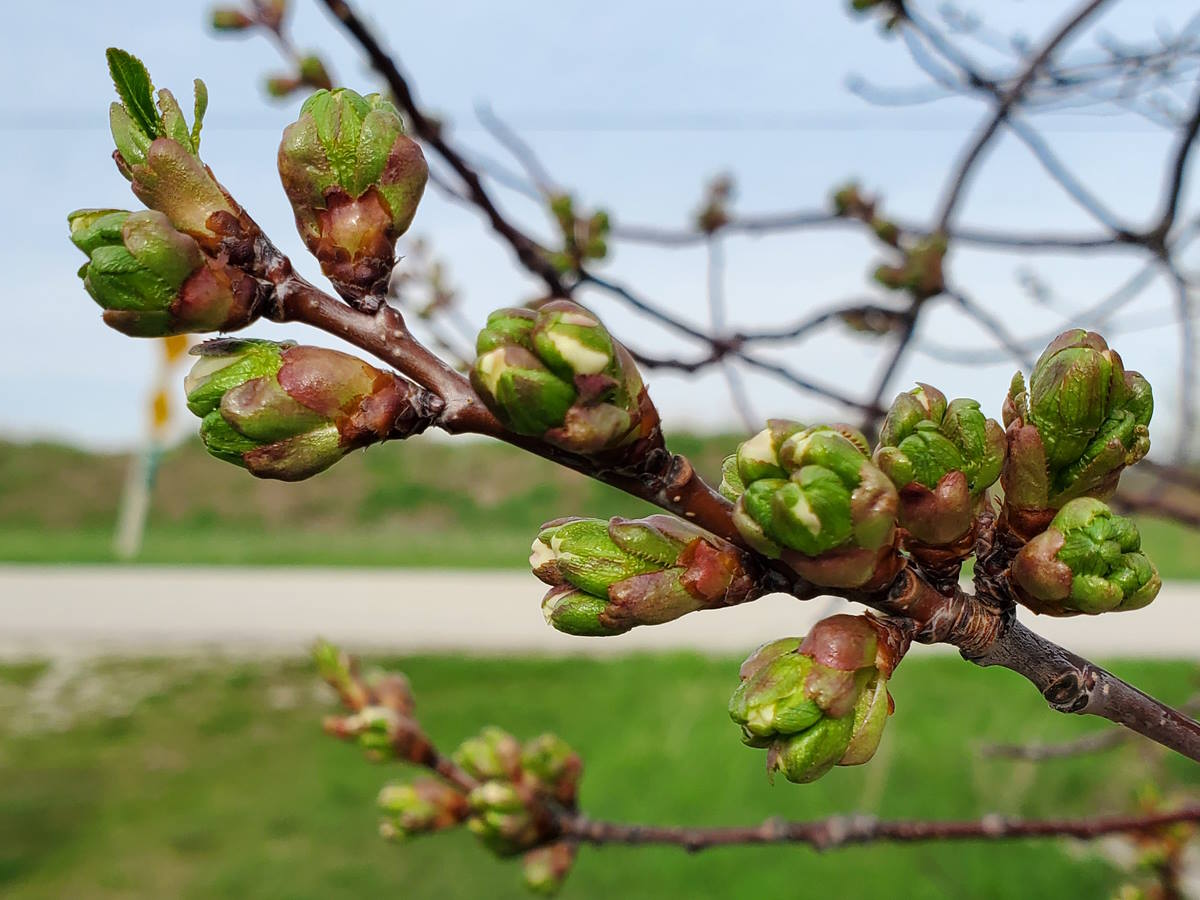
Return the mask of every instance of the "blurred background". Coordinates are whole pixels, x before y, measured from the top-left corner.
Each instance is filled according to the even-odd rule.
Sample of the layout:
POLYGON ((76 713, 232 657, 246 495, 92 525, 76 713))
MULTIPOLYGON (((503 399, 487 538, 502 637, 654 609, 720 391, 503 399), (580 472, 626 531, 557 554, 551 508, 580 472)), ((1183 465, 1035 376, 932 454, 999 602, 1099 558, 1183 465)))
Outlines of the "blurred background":
MULTIPOLYGON (((768 784, 723 711, 740 659, 761 641, 802 630, 839 603, 774 599, 602 642, 566 638, 546 628, 525 559, 539 523, 563 515, 642 515, 645 506, 509 447, 431 435, 358 453, 301 485, 260 481, 205 454, 179 387, 190 361, 184 342, 132 341, 106 328, 75 274, 83 259, 67 239, 68 210, 131 204, 127 184, 112 165, 105 47, 126 47, 183 100, 195 76, 209 85, 203 159, 308 278, 321 276, 298 237, 274 167, 278 140, 311 87, 287 89, 297 58, 316 53, 333 82, 367 93, 382 83, 321 2, 291 0, 282 31, 213 32, 209 2, 42 3, 7 10, 0 152, 9 198, 0 253, 9 280, 0 348, 0 894, 16 897, 360 897, 395 889, 412 896, 522 896, 517 872, 452 835, 393 847, 376 838, 372 802, 387 774, 318 734, 332 698, 317 685, 303 649, 320 634, 400 666, 412 677, 427 728, 450 744, 491 721, 525 737, 552 728, 585 755, 584 805, 593 815, 633 821, 717 824, 857 811, 900 818, 1119 811, 1195 792, 1196 767, 1133 742, 1040 762, 987 754, 988 744, 1064 741, 1105 727, 1051 714, 1026 682, 933 651, 915 652, 893 681, 898 708, 877 762, 801 788, 768 784)), ((612 229, 578 296, 641 354, 672 445, 712 476, 734 444, 769 416, 864 423, 917 378, 976 399, 996 418, 1011 376, 1059 330, 1096 327, 1156 388, 1151 472, 1126 476, 1123 494, 1168 585, 1154 607, 1126 620, 1036 624, 1168 702, 1183 703, 1196 691, 1200 498, 1194 434, 1197 182, 1184 180, 1172 226, 1161 247, 1122 238, 1158 225, 1200 72, 1200 16, 1183 0, 1112 1, 1057 54, 1012 128, 1002 127, 966 180, 955 214, 944 291, 916 305, 871 277, 898 256, 866 226, 832 216, 834 192, 850 183, 906 232, 933 231, 952 175, 995 103, 930 45, 840 2, 518 4, 359 1, 356 7, 399 60, 419 98, 510 219, 547 248, 563 245, 549 200, 568 194, 582 219, 604 210, 612 229), (719 354, 717 340, 795 326, 796 336, 719 354)), ((672 849, 584 851, 564 896, 746 895, 811 887, 864 898, 905 883, 905 897, 1107 896, 1145 873, 1143 848, 1114 842, 860 848, 823 855, 758 847, 687 857, 672 849)), ((491 309, 537 299, 547 288, 455 193, 454 176, 428 148, 435 179, 402 246, 394 293, 420 335, 458 359, 491 309)), ((1031 50, 1077 3, 909 3, 914 13, 1004 89, 1031 50)), ((338 347, 326 334, 260 322, 248 334, 338 347)), ((1177 872, 1180 890, 1198 890, 1192 850, 1177 872)))

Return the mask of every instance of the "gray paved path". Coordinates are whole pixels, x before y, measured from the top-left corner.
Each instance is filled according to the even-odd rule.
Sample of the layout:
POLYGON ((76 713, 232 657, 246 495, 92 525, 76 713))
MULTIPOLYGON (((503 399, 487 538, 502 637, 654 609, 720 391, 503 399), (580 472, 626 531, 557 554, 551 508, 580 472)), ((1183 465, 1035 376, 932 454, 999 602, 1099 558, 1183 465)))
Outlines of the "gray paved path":
MULTIPOLYGON (((0 654, 9 657, 93 653, 183 653, 217 645, 227 651, 299 653, 319 635, 354 648, 491 653, 610 654, 643 650, 690 649, 708 653, 740 654, 773 637, 803 633, 811 621, 850 605, 828 597, 804 603, 777 595, 734 609, 697 613, 663 626, 640 628, 618 638, 571 638, 545 626, 538 606, 544 587, 527 573, 395 570, 0 566, 0 654)), ((1037 631, 1084 654, 1200 658, 1200 583, 1168 584, 1151 608, 1133 613, 1063 620, 1023 615, 1037 631)))

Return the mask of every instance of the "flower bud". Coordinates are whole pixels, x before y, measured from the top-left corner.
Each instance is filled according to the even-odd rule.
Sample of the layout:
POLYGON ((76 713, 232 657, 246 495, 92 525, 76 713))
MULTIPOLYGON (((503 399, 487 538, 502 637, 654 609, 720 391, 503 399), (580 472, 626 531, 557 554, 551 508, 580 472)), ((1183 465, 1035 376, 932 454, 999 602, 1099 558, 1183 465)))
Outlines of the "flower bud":
POLYGON ((984 417, 976 400, 962 398, 947 403, 945 396, 933 386, 919 384, 915 390, 898 395, 883 422, 873 460, 899 490, 899 523, 914 539, 928 545, 943 546, 953 543, 969 533, 982 496, 999 477, 1006 450, 1006 437, 999 423, 984 417))
POLYGON ((402 437, 421 432, 430 422, 437 406, 412 384, 339 351, 256 340, 224 340, 207 342, 191 351, 201 357, 184 381, 189 409, 202 419, 201 437, 212 456, 243 466, 256 476, 291 481, 307 478, 324 470, 352 450, 393 437, 402 437))
POLYGON ((419 145, 404 134, 404 126, 395 107, 376 93, 364 96, 345 88, 316 91, 302 106, 298 120, 285 129, 278 155, 278 166, 283 185, 294 211, 298 232, 338 290, 351 302, 382 295, 395 262, 395 243, 412 222, 428 176, 428 168, 419 145))
POLYGON ((476 780, 501 779, 515 779, 520 773, 522 762, 522 749, 520 743, 510 734, 498 728, 490 726, 483 729, 478 736, 468 739, 461 744, 452 755, 454 762, 476 780))
POLYGON ((561 888, 574 862, 577 848, 575 844, 561 841, 527 851, 523 859, 523 875, 526 886, 535 893, 550 896, 556 894, 561 888))
POLYGON ((560 631, 578 635, 606 635, 622 633, 638 625, 660 624, 696 610, 731 605, 750 599, 755 586, 743 566, 743 554, 736 547, 682 520, 661 514, 638 520, 571 518, 546 523, 533 544, 530 563, 535 575, 552 587, 542 603, 547 622, 560 631))
POLYGON ((467 796, 471 814, 467 826, 487 847, 500 856, 510 856, 536 846, 542 837, 538 822, 531 808, 533 801, 530 792, 511 782, 500 780, 489 780, 481 784, 467 796))
POLYGON ((234 206, 198 156, 202 121, 207 105, 207 88, 198 78, 195 82, 194 123, 189 127, 179 104, 171 92, 165 89, 158 92, 156 101, 149 74, 140 60, 121 50, 110 48, 107 55, 111 74, 121 101, 110 106, 110 126, 117 150, 115 157, 119 170, 130 180, 134 194, 151 209, 164 213, 176 229, 196 239, 206 249, 216 249, 220 238, 210 227, 210 218, 216 214, 237 214, 234 206))
POLYGON ((78 210, 68 215, 71 241, 90 258, 79 272, 86 290, 104 310, 104 323, 130 336, 153 337, 185 333, 238 330, 256 319, 261 290, 253 278, 217 259, 205 256, 194 239, 176 230, 164 214, 154 211, 99 210, 78 210))
POLYGON ((405 784, 388 784, 379 792, 377 805, 387 814, 380 827, 388 838, 402 839, 413 835, 447 829, 465 820, 469 812, 467 800, 459 791, 437 780, 424 778, 405 784))
POLYGON ((1153 565, 1140 549, 1140 533, 1132 520, 1114 515, 1102 501, 1087 497, 1070 500, 1058 511, 1047 529, 1024 545, 1012 563, 1011 575, 1022 603, 1036 612, 1059 616, 1130 610, 1146 606, 1155 598, 1161 586, 1161 581, 1153 565))
POLYGON ((768 750, 768 771, 781 771, 788 780, 799 783, 814 781, 835 765, 855 765, 867 762, 876 750, 892 705, 885 684, 894 663, 887 648, 881 645, 875 625, 865 617, 838 615, 820 621, 806 638, 784 638, 763 645, 744 662, 739 674, 741 680, 728 705, 731 718, 742 727, 744 743, 768 750))
POLYGON ((1115 491, 1122 469, 1140 460, 1150 448, 1148 426, 1154 408, 1150 384, 1138 373, 1125 371, 1120 357, 1097 333, 1076 329, 1059 335, 1039 357, 1027 386, 1020 373, 1014 376, 1004 410, 1010 452, 1002 476, 1010 522, 1034 511, 1058 509, 1075 497, 1108 498, 1115 491))
POLYGON ((737 474, 745 489, 736 502, 733 521, 743 538, 754 548, 771 557, 783 557, 806 578, 822 586, 855 588, 891 575, 898 498, 893 484, 869 459, 865 438, 849 426, 816 426, 805 428, 797 423, 775 420, 762 432, 740 445, 737 454, 737 474))
POLYGON ((255 27, 257 23, 250 16, 238 9, 227 7, 217 7, 210 11, 210 23, 212 28, 217 31, 228 32, 236 32, 255 27))
POLYGON ((525 743, 521 755, 521 768, 527 778, 532 779, 539 791, 552 796, 560 803, 570 806, 574 804, 578 786, 582 773, 582 760, 562 738, 552 734, 544 734, 525 743))
POLYGON ((503 309, 492 313, 477 340, 477 358, 471 372, 471 382, 486 405, 509 430, 543 440, 569 452, 592 456, 626 447, 641 438, 657 439, 658 420, 632 357, 590 312, 569 301, 559 300, 544 304, 536 312, 525 309, 503 309))

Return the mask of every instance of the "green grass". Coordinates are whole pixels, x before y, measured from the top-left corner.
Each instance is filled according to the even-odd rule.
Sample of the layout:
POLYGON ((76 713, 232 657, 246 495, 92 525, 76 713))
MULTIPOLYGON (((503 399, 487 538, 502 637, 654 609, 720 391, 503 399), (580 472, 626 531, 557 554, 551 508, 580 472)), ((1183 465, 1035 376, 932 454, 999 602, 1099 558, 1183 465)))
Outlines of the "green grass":
MULTIPOLYGON (((353 748, 320 736, 316 723, 330 709, 307 667, 297 663, 123 662, 81 672, 49 695, 39 669, 0 669, 0 894, 8 898, 212 898, 523 897, 518 864, 489 858, 466 834, 436 835, 395 847, 376 838, 373 799, 380 785, 404 770, 367 764, 353 748)), ((981 758, 974 749, 981 740, 1058 740, 1106 725, 1053 714, 1017 675, 975 669, 950 658, 908 660, 891 683, 897 706, 878 758, 866 768, 838 769, 814 785, 767 784, 759 752, 742 747, 723 710, 738 663, 677 654, 615 661, 419 658, 398 661, 413 681, 425 727, 446 748, 489 722, 526 737, 552 728, 584 754, 583 803, 591 815, 641 822, 748 823, 772 815, 805 818, 858 810, 889 817, 972 817, 988 811, 1028 815, 1127 810, 1144 784, 1196 788, 1200 772, 1182 760, 1129 747, 1096 756, 1037 765, 981 758)), ((803 848, 731 848, 690 856, 674 849, 584 848, 564 898, 763 897, 1108 897, 1123 876, 1092 849, 1056 841, 1017 842, 869 847, 819 854, 803 848)), ((1181 664, 1118 664, 1118 673, 1176 703, 1190 692, 1193 669, 1181 664)))
MULTIPOLYGON (((163 459, 140 563, 291 565, 300 559, 311 565, 466 567, 523 567, 533 535, 542 522, 564 515, 645 515, 651 508, 616 491, 507 446, 490 443, 420 440, 356 453, 314 479, 297 484, 260 481, 233 466, 211 459, 194 440, 174 450, 163 459)), ((0 443, 0 562, 47 563, 113 563, 112 531, 128 460, 121 456, 88 453, 54 445, 0 443)), ((1149 519, 1143 523, 1144 543, 1167 579, 1200 579, 1200 554, 1194 553, 1196 531, 1149 519)), ((721 458, 737 439, 682 437, 673 442, 708 478, 718 479, 721 458)))

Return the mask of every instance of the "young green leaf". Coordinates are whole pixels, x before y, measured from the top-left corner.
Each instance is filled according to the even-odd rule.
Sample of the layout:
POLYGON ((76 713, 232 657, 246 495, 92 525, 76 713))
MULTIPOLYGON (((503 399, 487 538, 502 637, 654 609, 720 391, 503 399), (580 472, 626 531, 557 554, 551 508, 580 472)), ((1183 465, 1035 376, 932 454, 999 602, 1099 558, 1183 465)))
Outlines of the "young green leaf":
POLYGON ((118 48, 109 48, 106 52, 110 73, 117 92, 131 118, 151 139, 159 136, 161 120, 154 102, 153 86, 148 72, 141 60, 118 48))
POLYGON ((194 82, 194 119, 191 132, 192 143, 194 152, 198 153, 199 149, 202 123, 208 104, 208 94, 206 84, 198 77, 194 82))

